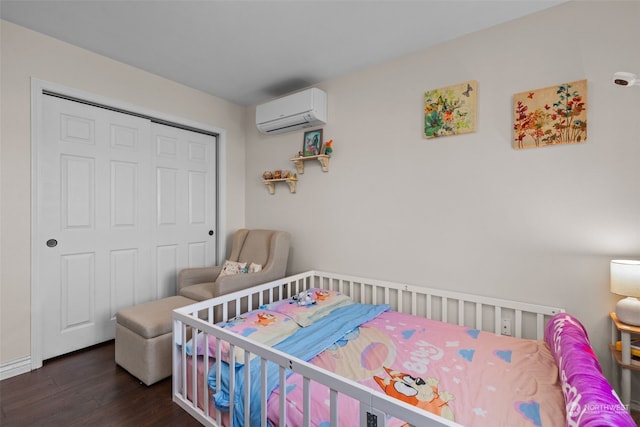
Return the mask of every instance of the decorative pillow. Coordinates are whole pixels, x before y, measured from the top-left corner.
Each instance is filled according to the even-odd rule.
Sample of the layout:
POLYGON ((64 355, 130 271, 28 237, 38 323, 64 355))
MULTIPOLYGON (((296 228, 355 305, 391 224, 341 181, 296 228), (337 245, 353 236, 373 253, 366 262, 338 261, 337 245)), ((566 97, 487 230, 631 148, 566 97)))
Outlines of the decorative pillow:
MULTIPOLYGON (((300 327, 287 316, 280 313, 260 309, 246 313, 218 326, 268 346, 272 346, 280 342, 295 333, 300 327)), ((222 360, 228 363, 229 361, 230 346, 228 342, 222 340, 220 344, 221 348, 222 360)), ((209 354, 210 358, 215 358, 216 350, 216 337, 209 334, 208 338, 209 354)), ((244 364, 244 350, 235 346, 235 362, 238 366, 244 364)), ((203 334, 198 334, 197 345, 197 355, 204 355, 203 334)), ((192 354, 192 339, 187 345, 187 353, 192 354)), ((253 354, 251 358, 256 357, 253 354)))
POLYGON ((302 327, 308 326, 317 320, 331 313, 335 309, 355 302, 347 296, 335 291, 316 288, 312 288, 306 291, 311 301, 306 301, 300 305, 297 298, 291 298, 269 304, 264 308, 287 315, 302 327))
POLYGON ((612 387, 603 376, 601 367, 591 345, 585 328, 576 318, 566 313, 561 313, 554 316, 549 322, 545 330, 545 339, 558 365, 559 375, 566 404, 567 412, 567 425, 633 427, 635 423, 618 397, 612 387))
POLYGON ((262 265, 258 264, 252 262, 249 266, 248 272, 251 273, 253 273, 258 272, 262 270, 262 265))
POLYGON ((242 270, 246 268, 246 263, 235 262, 226 260, 220 273, 218 277, 223 277, 225 276, 238 274, 242 272, 242 270))

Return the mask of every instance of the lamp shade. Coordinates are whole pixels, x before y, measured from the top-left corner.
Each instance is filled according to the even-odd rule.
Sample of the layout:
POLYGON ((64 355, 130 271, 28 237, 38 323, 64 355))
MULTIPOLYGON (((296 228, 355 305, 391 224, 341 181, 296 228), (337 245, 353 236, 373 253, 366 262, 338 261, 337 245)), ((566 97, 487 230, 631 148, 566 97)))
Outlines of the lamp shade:
POLYGON ((640 297, 640 261, 636 260, 612 260, 610 264, 610 288, 611 292, 620 295, 634 297, 640 297))

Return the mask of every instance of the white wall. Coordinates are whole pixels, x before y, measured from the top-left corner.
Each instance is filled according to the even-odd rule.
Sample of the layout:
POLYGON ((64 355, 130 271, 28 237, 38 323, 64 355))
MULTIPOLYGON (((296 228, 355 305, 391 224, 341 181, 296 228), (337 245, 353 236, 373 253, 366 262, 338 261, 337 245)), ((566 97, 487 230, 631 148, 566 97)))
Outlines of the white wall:
POLYGON ((317 163, 307 162, 295 195, 283 184, 271 196, 259 177, 264 170, 295 169, 289 159, 302 148, 302 132, 263 137, 255 131, 253 110, 247 114, 247 226, 283 228, 293 233, 289 272, 318 269, 393 280, 565 307, 585 322, 603 366, 608 369, 608 314, 618 298, 608 291, 609 260, 618 257, 640 259, 640 87, 620 88, 611 83, 614 71, 639 72, 640 2, 582 1, 570 3, 409 56, 317 85, 328 92, 329 118, 323 137, 335 139, 329 173, 323 173, 317 163), (516 151, 512 147, 512 94, 582 79, 588 79, 588 139, 585 143, 516 151), (422 139, 423 91, 469 80, 479 81, 478 132, 432 140, 422 139))
POLYGON ((36 78, 166 114, 226 130, 226 153, 227 175, 222 178, 226 181, 227 207, 225 213, 227 230, 232 231, 244 225, 245 205, 244 191, 245 121, 245 108, 89 52, 5 21, 1 21, 1 129, 0 215, 1 219, 0 258, 0 367, 30 357, 30 275, 31 265, 30 230, 31 148, 30 120, 31 78, 36 78))

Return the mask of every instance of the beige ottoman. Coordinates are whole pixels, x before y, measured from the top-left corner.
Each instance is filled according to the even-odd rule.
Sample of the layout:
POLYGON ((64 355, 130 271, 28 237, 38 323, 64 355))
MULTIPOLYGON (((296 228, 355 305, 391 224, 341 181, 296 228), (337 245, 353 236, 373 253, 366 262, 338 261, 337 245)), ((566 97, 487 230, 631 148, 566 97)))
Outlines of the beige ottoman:
POLYGON ((115 362, 147 385, 150 385, 172 375, 172 310, 178 308, 195 303, 196 301, 180 296, 174 296, 141 304, 120 310, 117 314, 115 345, 115 362))

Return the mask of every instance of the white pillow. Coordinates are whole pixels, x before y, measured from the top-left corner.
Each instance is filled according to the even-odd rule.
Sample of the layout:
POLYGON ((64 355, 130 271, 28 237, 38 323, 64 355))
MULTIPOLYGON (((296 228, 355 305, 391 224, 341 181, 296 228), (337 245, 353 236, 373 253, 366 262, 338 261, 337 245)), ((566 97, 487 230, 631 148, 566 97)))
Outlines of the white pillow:
POLYGON ((262 270, 262 265, 258 264, 252 262, 249 266, 248 272, 251 273, 253 273, 258 272, 262 270))
POLYGON ((218 277, 225 277, 223 276, 233 275, 241 273, 246 266, 246 262, 244 263, 230 261, 226 260, 223 266, 223 268, 218 277))

